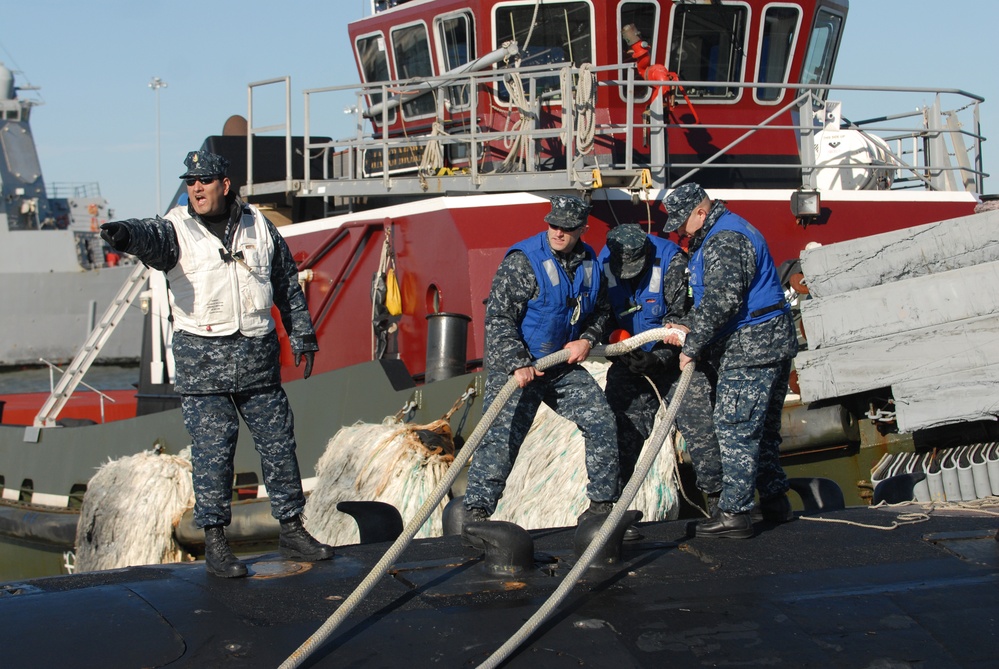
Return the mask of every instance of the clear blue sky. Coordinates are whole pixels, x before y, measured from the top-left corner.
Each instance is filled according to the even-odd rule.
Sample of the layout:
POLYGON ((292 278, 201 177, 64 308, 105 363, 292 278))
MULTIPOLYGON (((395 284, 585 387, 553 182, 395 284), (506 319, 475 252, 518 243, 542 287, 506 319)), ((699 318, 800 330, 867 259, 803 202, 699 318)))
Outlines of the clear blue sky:
MULTIPOLYGON (((34 109, 32 125, 46 182, 97 182, 119 218, 154 215, 156 208, 156 95, 147 85, 156 76, 169 84, 160 91, 162 198, 164 207, 176 189, 186 152, 199 147, 205 136, 219 133, 229 115, 247 115, 247 83, 287 75, 291 77, 293 131, 302 132, 302 89, 355 83, 357 76, 347 39, 346 24, 369 12, 368 0, 304 0, 183 3, 137 0, 26 0, 6 3, 0 25, 0 60, 16 73, 18 85, 37 85, 45 104, 34 109)), ((983 133, 994 138, 985 145, 985 168, 995 176, 986 182, 986 191, 999 193, 999 79, 994 75, 999 3, 980 0, 852 0, 834 80, 837 84, 956 87, 986 97, 982 112, 983 133)), ((329 127, 313 128, 313 132, 345 137, 352 131, 339 100, 328 108, 329 127)), ((891 110, 843 96, 847 118, 867 118, 891 110)), ((278 123, 282 108, 254 121, 257 126, 278 123)), ((254 98, 262 104, 280 100, 275 92, 254 98)))

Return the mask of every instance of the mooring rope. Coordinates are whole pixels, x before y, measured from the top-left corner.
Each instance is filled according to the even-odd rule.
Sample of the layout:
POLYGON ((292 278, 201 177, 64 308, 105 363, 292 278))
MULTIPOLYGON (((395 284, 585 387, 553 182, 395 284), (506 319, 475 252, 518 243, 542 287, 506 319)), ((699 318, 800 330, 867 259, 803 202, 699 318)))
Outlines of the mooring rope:
POLYGON ((934 511, 967 511, 986 515, 999 517, 999 511, 989 510, 999 506, 995 500, 990 498, 957 502, 936 501, 926 502, 906 501, 895 503, 882 502, 870 506, 871 509, 899 509, 903 507, 916 507, 921 510, 900 513, 892 520, 890 525, 878 525, 840 519, 827 518, 820 516, 800 516, 801 520, 814 522, 835 523, 849 525, 869 529, 889 531, 901 526, 921 523, 929 521, 934 511))
POLYGON ((898 515, 895 520, 891 521, 891 525, 878 525, 863 523, 841 519, 828 518, 819 516, 800 516, 800 520, 847 525, 870 529, 885 531, 890 531, 902 526, 927 522, 930 518, 929 514, 923 513, 904 513, 898 515))
MULTIPOLYGON (((457 453, 446 473, 399 536, 365 578, 315 633, 311 636, 280 665, 279 669, 292 669, 301 665, 340 625, 369 593, 409 545, 416 534, 448 492, 495 419, 517 388, 517 380, 511 377, 485 412, 465 444, 457 453)), ((604 355, 620 355, 653 341, 661 341, 672 329, 656 328, 600 349, 604 355)), ((568 361, 570 351, 563 349, 536 361, 535 367, 539 372, 568 361)), ((644 456, 637 467, 643 467, 641 477, 633 476, 623 494, 630 492, 628 503, 634 498, 638 487, 653 462, 644 456)), ((605 521, 604 526, 594 539, 590 549, 605 542, 614 526, 605 521)), ((689 383, 690 372, 684 370, 674 397, 679 399, 689 383)), ((609 515, 607 522, 616 514, 619 520, 628 504, 622 504, 609 515)), ((671 405, 669 422, 663 422, 668 426, 675 417, 675 410, 671 405)), ((648 450, 658 452, 658 448, 648 450)))
MULTIPOLYGON (((549 598, 527 622, 483 663, 479 665, 479 669, 491 669, 498 666, 530 636, 535 632, 564 600, 575 586, 614 531, 643 482, 669 433, 682 398, 688 387, 695 363, 691 363, 683 370, 664 419, 657 424, 652 436, 653 447, 646 448, 621 496, 584 553, 549 598)), ((608 346, 608 354, 613 354, 608 346)))

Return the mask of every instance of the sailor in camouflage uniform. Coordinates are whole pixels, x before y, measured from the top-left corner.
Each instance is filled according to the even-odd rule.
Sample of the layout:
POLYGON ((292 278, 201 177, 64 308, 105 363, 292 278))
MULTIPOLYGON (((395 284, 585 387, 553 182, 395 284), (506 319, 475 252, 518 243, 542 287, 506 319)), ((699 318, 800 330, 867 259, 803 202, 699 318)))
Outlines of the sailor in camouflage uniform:
POLYGON ((664 202, 669 215, 665 229, 690 237, 690 282, 694 308, 676 325, 688 332, 680 357, 681 370, 694 359, 714 377, 714 426, 717 448, 702 434, 685 434, 692 459, 697 463, 698 485, 708 492, 719 484, 718 512, 697 526, 696 536, 746 538, 754 534, 750 512, 754 506, 754 487, 759 489, 763 518, 780 522, 794 518, 786 495, 789 485, 779 462, 781 412, 787 391, 790 369, 798 347, 790 312, 764 237, 748 221, 727 210, 723 202, 710 200, 700 185, 689 183, 674 190, 664 202))
MULTIPOLYGON (((670 240, 647 235, 637 224, 617 226, 608 233, 606 248, 600 253, 614 325, 633 336, 685 317, 691 305, 687 280, 688 260, 686 253, 670 240)), ((669 398, 680 375, 678 364, 680 346, 653 342, 613 360, 607 374, 605 394, 616 418, 623 487, 631 477, 644 444, 652 431, 661 400, 669 398)), ((681 435, 698 434, 706 448, 718 449, 713 429, 710 376, 700 367, 696 367, 676 420, 681 435)), ((639 538, 633 527, 625 533, 625 540, 639 538)))
POLYGON ((619 468, 614 418, 598 384, 581 365, 603 332, 609 315, 594 250, 579 239, 587 228, 589 205, 576 196, 553 196, 547 217, 548 230, 512 246, 494 276, 486 310, 485 329, 485 363, 487 374, 484 406, 487 410, 512 375, 519 385, 490 427, 472 461, 464 501, 468 520, 485 521, 495 510, 524 439, 542 402, 578 426, 585 440, 585 460, 589 480, 585 493, 591 501, 588 514, 608 514, 619 495, 619 468), (533 367, 534 361, 562 349, 570 350, 569 361, 542 372, 533 367))
MULTIPOLYGON (((599 255, 606 283, 612 326, 633 335, 663 327, 664 323, 681 319, 688 312, 687 255, 671 240, 648 235, 636 224, 626 224, 615 227, 608 233, 606 246, 599 255)), ((659 342, 651 342, 626 354, 613 358, 606 378, 605 395, 615 415, 619 445, 622 487, 630 479, 644 444, 651 433, 661 398, 667 399, 679 375, 677 364, 680 347, 659 342)))
POLYGON ((294 261, 284 239, 258 209, 239 200, 226 175, 229 163, 223 156, 199 150, 188 154, 184 174, 190 203, 173 208, 164 218, 134 219, 103 224, 101 235, 116 251, 135 254, 145 265, 167 273, 174 326, 175 390, 181 394, 185 425, 192 438, 193 481, 196 499, 194 521, 206 531, 206 570, 217 577, 246 576, 247 567, 230 552, 223 529, 230 523, 234 460, 240 415, 249 428, 260 458, 273 516, 281 522, 280 553, 293 559, 322 560, 334 556, 331 548, 316 541, 303 527, 301 516, 305 503, 296 451, 291 408, 281 384, 278 340, 270 307, 276 305, 289 338, 296 366, 305 361, 304 378, 309 378, 318 345, 294 261))

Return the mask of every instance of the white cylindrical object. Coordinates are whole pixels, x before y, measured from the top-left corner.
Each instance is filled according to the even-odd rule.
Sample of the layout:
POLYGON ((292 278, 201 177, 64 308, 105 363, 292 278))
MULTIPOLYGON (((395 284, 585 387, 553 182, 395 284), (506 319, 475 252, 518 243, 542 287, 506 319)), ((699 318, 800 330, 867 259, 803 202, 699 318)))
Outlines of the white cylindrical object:
POLYGON ((940 467, 943 483, 945 499, 951 502, 962 501, 961 491, 956 463, 952 460, 952 451, 947 451, 940 460, 940 467))
MULTIPOLYGON (((908 472, 914 474, 926 474, 926 469, 930 455, 928 454, 913 454, 909 464, 908 472)), ((931 496, 927 477, 916 483, 913 488, 914 499, 919 502, 923 503, 931 501, 931 496)))
POLYGON ((987 468, 987 461, 985 455, 986 444, 978 444, 971 450, 970 457, 976 499, 982 499, 988 497, 992 494, 991 491, 989 475, 987 468))
POLYGON ((966 447, 962 447, 956 450, 952 458, 957 464, 957 469, 959 485, 960 489, 961 501, 972 501, 977 499, 975 490, 975 486, 970 457, 970 449, 966 447))
POLYGON ((986 460, 989 477, 991 493, 994 495, 999 495, 999 443, 991 443, 986 450, 986 460))
POLYGON ((871 476, 872 490, 875 490, 880 483, 891 475, 890 470, 895 458, 895 454, 890 453, 886 453, 872 469, 871 476))

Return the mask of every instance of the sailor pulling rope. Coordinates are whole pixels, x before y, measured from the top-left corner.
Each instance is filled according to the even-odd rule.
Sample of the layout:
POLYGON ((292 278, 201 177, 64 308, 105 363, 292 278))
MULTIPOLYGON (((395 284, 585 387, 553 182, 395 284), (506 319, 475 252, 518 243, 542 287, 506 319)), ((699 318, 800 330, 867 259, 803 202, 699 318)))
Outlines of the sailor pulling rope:
MULTIPOLYGON (((393 544, 358 586, 320 628, 280 665, 280 669, 292 669, 301 665, 320 645, 324 643, 400 557, 418 531, 451 488, 460 473, 479 445, 489 427, 517 387, 517 380, 511 377, 485 413, 466 443, 457 453, 446 474, 393 544)), ((588 565, 605 542, 635 496, 660 448, 648 448, 636 468, 636 473, 627 484, 621 498, 607 518, 579 563, 588 565)), ((606 346, 600 353, 610 356, 621 355, 650 342, 660 341, 675 330, 665 328, 658 328, 643 332, 624 341, 606 346)), ((694 365, 690 364, 682 373, 665 419, 653 435, 661 445, 676 414, 684 393, 689 384, 694 365)), ((537 370, 542 371, 568 360, 569 350, 563 349, 540 359, 534 364, 537 370)), ((563 593, 558 589, 553 597, 560 594, 563 598, 575 583, 568 578, 562 585, 569 584, 563 593)), ((501 650, 505 649, 515 640, 514 636, 501 650)), ((523 641, 519 639, 509 652, 523 641)), ((560 597, 551 608, 562 602, 560 597)), ((569 576, 574 576, 575 568, 569 576)))

